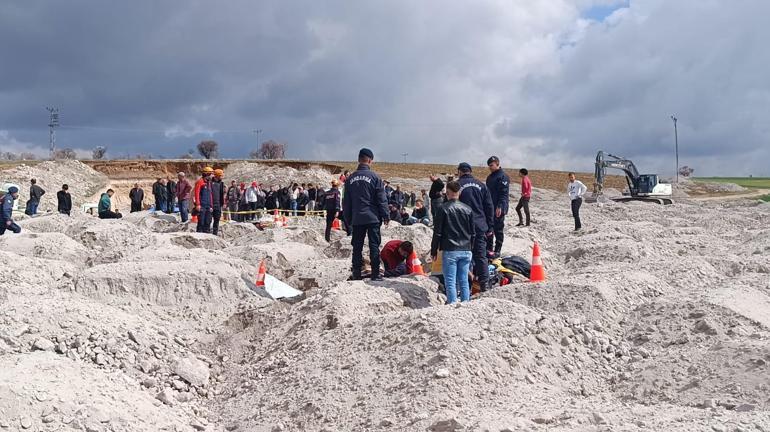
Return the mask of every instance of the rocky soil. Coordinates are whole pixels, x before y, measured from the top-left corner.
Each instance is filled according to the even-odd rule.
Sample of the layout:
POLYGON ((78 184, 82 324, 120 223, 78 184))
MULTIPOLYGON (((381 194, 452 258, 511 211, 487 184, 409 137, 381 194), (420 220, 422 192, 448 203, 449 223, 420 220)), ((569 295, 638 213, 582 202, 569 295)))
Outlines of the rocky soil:
MULTIPOLYGON (((583 208, 585 231, 572 234, 569 204, 560 193, 538 189, 532 202, 533 226, 515 229, 515 215, 509 218, 504 253, 530 257, 532 242, 540 242, 549 280, 540 284, 519 283, 499 288, 467 304, 447 306, 435 280, 415 275, 376 283, 347 281, 350 256, 349 240, 337 231, 330 245, 323 240, 321 218, 294 218, 287 228, 260 230, 250 224, 226 223, 219 238, 195 233, 174 216, 133 213, 122 220, 102 221, 75 211, 72 217, 45 215, 20 221, 24 233, 0 238, 0 430, 173 431, 374 431, 655 430, 770 431, 768 362, 770 358, 770 207, 746 200, 723 203, 680 200, 671 207, 640 203, 585 204, 583 208), (259 260, 266 259, 269 273, 306 292, 303 298, 277 302, 253 285, 259 260)), ((431 231, 423 226, 383 228, 384 241, 397 237, 414 241, 425 260, 431 231)))

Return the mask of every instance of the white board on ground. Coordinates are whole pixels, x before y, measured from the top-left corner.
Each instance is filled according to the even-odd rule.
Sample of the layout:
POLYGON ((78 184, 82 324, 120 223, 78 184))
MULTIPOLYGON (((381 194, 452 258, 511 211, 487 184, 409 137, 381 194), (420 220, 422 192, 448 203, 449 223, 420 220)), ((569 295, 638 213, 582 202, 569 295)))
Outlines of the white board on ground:
POLYGON ((265 274, 265 289, 273 299, 288 298, 295 297, 301 295, 302 291, 298 290, 268 274, 265 274))

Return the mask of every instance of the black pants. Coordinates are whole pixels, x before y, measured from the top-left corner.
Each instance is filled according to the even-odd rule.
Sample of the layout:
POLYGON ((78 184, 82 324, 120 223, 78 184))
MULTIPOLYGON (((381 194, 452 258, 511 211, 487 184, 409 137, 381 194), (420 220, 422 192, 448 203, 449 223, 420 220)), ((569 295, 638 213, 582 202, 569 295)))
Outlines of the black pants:
POLYGON ((370 258, 372 269, 372 278, 379 277, 380 273, 380 245, 381 241, 380 228, 380 223, 374 224, 352 226, 352 272, 354 278, 360 278, 363 265, 363 247, 365 237, 368 237, 370 258))
POLYGON ((142 210, 142 203, 140 202, 133 202, 132 200, 131 205, 131 212, 138 212, 142 210))
POLYGON ((97 216, 101 219, 118 219, 122 218, 122 214, 120 213, 114 212, 107 210, 109 211, 100 212, 97 216))
MULTIPOLYGON (((482 290, 486 290, 489 277, 487 250, 487 240, 486 233, 476 230, 472 253, 473 273, 476 277, 482 290)), ((489 240, 491 243, 491 238, 489 240)))
POLYGON ((329 242, 331 233, 332 225, 337 216, 337 211, 326 210, 326 217, 325 238, 327 242, 329 242))
POLYGON ((200 233, 210 233, 211 229, 212 217, 212 210, 209 208, 204 208, 202 207, 198 214, 198 221, 196 231, 200 233))
POLYGON ((580 208, 582 204, 582 198, 577 198, 571 201, 571 206, 572 214, 575 221, 575 229, 581 229, 582 227, 580 218, 579 213, 580 208))
POLYGON ((167 200, 166 205, 166 213, 170 214, 173 213, 174 213, 175 205, 175 199, 171 198, 173 199, 167 200))
POLYGON ((520 197, 519 201, 515 209, 517 213, 519 221, 519 224, 523 224, 524 222, 521 211, 523 208, 526 218, 526 225, 529 226, 530 224, 530 215, 529 204, 530 198, 524 197, 520 197))
POLYGON ((212 221, 213 219, 212 228, 212 233, 213 235, 217 235, 222 212, 221 208, 214 208, 212 214, 212 221))
POLYGON ((12 231, 12 232, 17 234, 21 232, 21 227, 20 227, 14 222, 12 220, 10 225, 7 225, 7 222, 3 220, 0 220, 0 235, 5 235, 3 234, 7 231, 6 230, 12 231))
POLYGON ((493 251, 499 253, 501 250, 504 239, 505 215, 504 213, 500 218, 494 218, 494 224, 493 228, 494 236, 494 242, 492 238, 486 238, 486 248, 489 253, 493 251))

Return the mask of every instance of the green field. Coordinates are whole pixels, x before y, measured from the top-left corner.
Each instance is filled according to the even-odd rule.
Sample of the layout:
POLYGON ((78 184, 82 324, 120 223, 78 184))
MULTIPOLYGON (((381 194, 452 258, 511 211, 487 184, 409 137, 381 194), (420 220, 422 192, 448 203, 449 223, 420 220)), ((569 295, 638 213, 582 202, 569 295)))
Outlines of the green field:
POLYGON ((733 183, 748 188, 770 189, 770 177, 720 177, 698 177, 692 179, 696 181, 712 182, 729 183, 733 183))
MULTIPOLYGON (((692 179, 696 181, 711 182, 732 183, 747 188, 770 189, 770 177, 700 177, 692 179)), ((766 202, 770 202, 770 194, 759 197, 759 199, 766 202)))

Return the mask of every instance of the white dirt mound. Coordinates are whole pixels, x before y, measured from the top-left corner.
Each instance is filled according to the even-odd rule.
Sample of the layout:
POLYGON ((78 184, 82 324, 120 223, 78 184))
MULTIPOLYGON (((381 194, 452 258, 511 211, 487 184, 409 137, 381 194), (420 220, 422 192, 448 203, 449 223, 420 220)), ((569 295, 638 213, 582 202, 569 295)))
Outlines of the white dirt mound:
POLYGON ((321 167, 315 167, 305 170, 299 170, 289 167, 271 166, 266 164, 243 162, 238 162, 228 166, 226 175, 228 179, 234 179, 238 182, 245 182, 248 186, 253 180, 266 186, 284 187, 289 186, 293 183, 311 183, 315 185, 322 185, 325 189, 332 180, 337 177, 321 167))
POLYGON ((34 178, 37 182, 47 193, 42 197, 38 212, 43 213, 49 211, 56 211, 57 205, 56 193, 60 190, 63 184, 68 184, 74 208, 78 207, 108 184, 108 178, 79 161, 69 160, 65 161, 47 161, 34 165, 27 165, 23 164, 11 169, 0 171, 0 181, 15 183, 20 186, 20 203, 25 204, 29 197, 30 180, 34 178))

